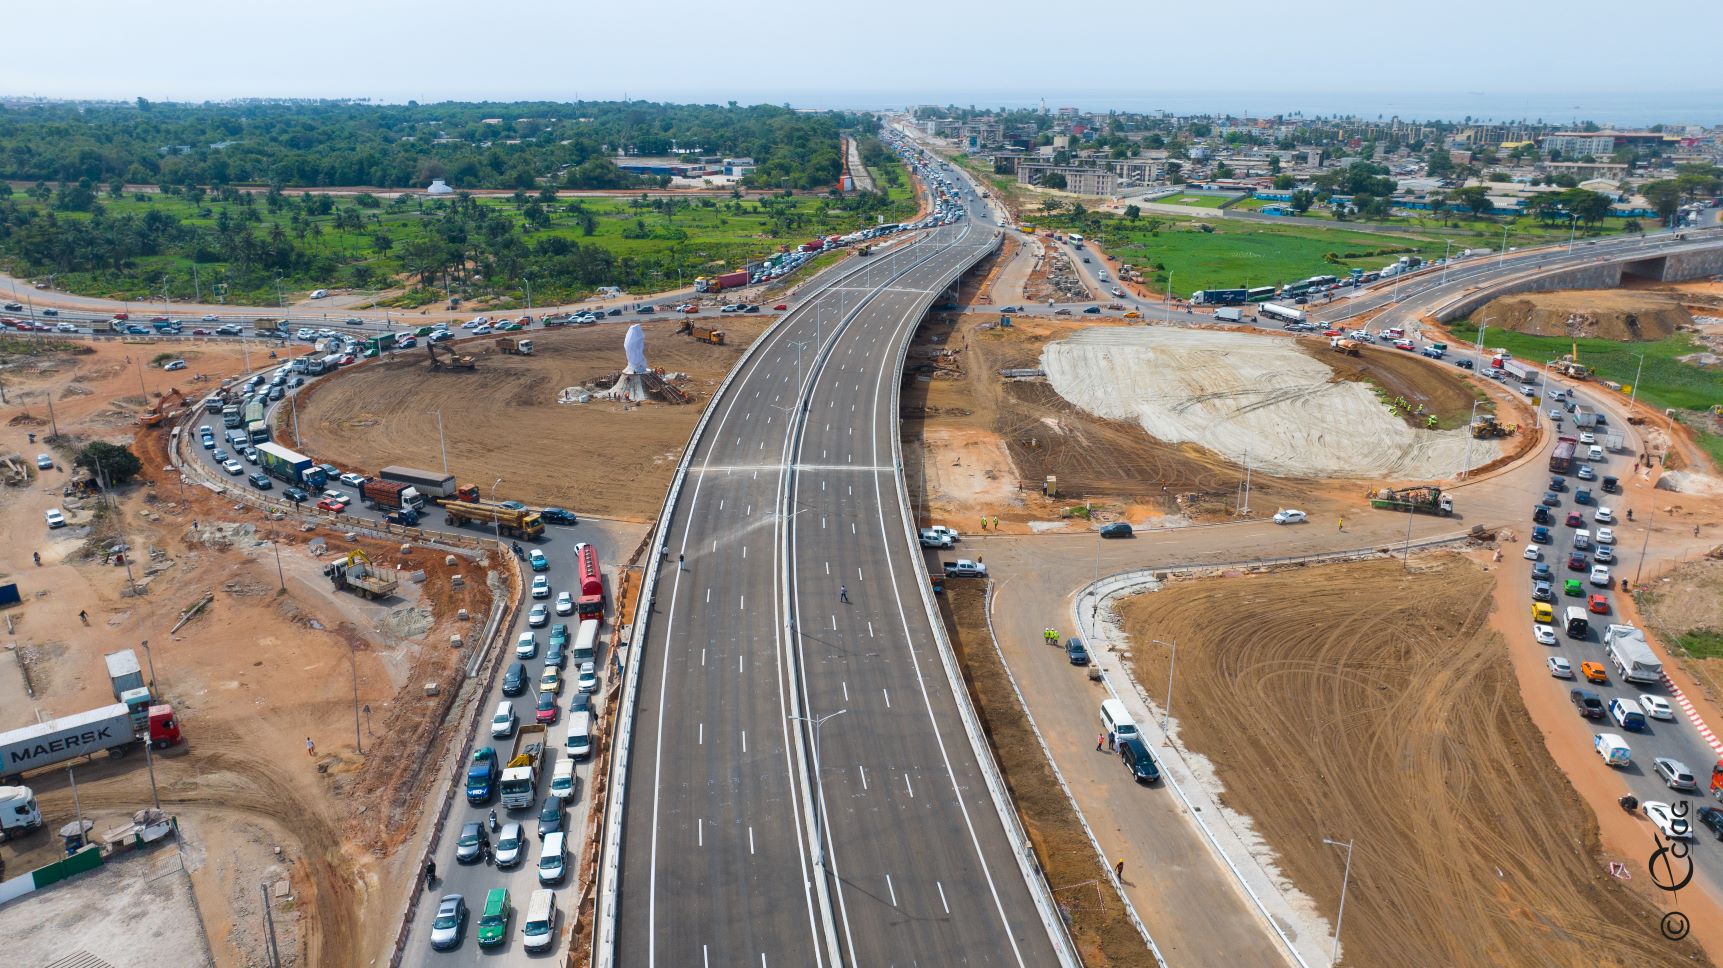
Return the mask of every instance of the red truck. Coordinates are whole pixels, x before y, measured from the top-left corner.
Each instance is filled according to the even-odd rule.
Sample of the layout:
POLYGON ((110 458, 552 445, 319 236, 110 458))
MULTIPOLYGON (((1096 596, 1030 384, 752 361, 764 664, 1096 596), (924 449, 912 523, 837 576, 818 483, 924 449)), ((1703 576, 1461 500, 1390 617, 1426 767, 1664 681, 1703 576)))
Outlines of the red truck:
POLYGON ((596 551, 591 544, 582 542, 575 545, 575 560, 579 590, 577 594, 577 613, 581 619, 602 619, 604 603, 603 583, 596 551))
POLYGON ((710 277, 702 277, 696 280, 695 287, 697 292, 710 293, 742 287, 748 285, 751 277, 749 271, 745 269, 710 277))
POLYGON ((387 510, 423 510, 425 499, 414 486, 397 481, 372 478, 365 481, 360 488, 360 496, 363 503, 387 510))
POLYGON ((1558 442, 1549 459, 1549 471, 1553 474, 1567 474, 1573 471, 1578 441, 1576 437, 1563 435, 1558 437, 1558 442))

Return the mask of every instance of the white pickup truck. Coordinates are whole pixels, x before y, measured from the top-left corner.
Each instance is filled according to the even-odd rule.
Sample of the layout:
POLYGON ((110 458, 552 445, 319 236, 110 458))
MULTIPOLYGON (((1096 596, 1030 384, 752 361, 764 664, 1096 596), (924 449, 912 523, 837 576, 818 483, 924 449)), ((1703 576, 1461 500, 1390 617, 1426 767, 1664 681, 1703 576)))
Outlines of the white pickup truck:
POLYGON ((963 577, 985 577, 987 572, 984 564, 966 559, 957 559, 959 560, 942 563, 945 576, 950 578, 963 577))

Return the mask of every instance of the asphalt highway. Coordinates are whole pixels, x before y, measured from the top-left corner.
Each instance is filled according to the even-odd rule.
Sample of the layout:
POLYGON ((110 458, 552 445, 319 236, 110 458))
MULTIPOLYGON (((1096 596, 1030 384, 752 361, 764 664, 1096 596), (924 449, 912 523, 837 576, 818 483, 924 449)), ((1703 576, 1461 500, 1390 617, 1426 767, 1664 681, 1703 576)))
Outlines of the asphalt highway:
POLYGON ((666 562, 644 651, 624 821, 616 963, 625 965, 1056 964, 1056 957, 964 734, 920 596, 926 569, 904 530, 893 450, 897 353, 936 295, 996 243, 993 227, 965 218, 818 290, 757 348, 718 399, 667 532, 666 562))

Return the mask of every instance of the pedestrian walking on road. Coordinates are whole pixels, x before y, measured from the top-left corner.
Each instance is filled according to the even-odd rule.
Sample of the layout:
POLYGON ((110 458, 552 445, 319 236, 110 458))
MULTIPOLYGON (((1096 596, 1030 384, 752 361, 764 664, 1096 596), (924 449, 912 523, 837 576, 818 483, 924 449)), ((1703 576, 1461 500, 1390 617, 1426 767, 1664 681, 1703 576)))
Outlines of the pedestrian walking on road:
POLYGON ((1343 516, 1338 517, 1337 531, 1344 531, 1343 520, 1343 516))
POLYGON ((1106 738, 1105 733, 1098 733, 1096 751, 1103 751, 1106 738))
POLYGON ((85 626, 89 626, 87 615, 87 611, 83 610, 80 610, 79 617, 81 621, 85 626))
POLYGON ((35 566, 40 567, 41 563, 41 558, 39 552, 33 552, 33 558, 35 566))
POLYGON ((1115 877, 1122 882, 1123 878, 1123 871, 1124 863, 1121 859, 1114 866, 1115 877))
POLYGON ((437 880, 437 870, 435 860, 430 860, 427 865, 427 889, 437 880))
POLYGON ((1107 734, 1107 746, 1108 750, 1116 750, 1116 733, 1110 729, 1107 734))
POLYGON ((985 532, 987 528, 987 520, 986 516, 982 516, 980 523, 980 530, 985 532))
POLYGON ((313 740, 308 736, 306 739, 306 747, 309 756, 315 756, 315 749, 313 740))
POLYGON ((684 554, 679 553, 678 558, 678 564, 679 570, 683 570, 684 558, 684 554))
POLYGON ((848 603, 849 601, 847 593, 847 586, 843 585, 840 585, 840 602, 844 603, 848 603))

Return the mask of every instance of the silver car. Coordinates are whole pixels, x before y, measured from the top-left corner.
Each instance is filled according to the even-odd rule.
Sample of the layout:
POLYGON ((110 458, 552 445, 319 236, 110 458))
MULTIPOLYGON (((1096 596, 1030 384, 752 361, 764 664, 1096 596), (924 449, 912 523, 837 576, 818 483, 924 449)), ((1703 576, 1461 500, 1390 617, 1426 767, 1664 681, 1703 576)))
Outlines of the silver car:
POLYGON ((440 901, 432 925, 430 944, 434 950, 448 950, 459 946, 463 937, 467 911, 463 896, 459 893, 444 895, 440 901))
POLYGON ((509 868, 518 865, 525 857, 526 836, 522 825, 517 822, 503 824, 494 851, 494 861, 497 868, 509 868))
POLYGON ((1697 789, 1696 781, 1692 773, 1685 764, 1678 760, 1666 757, 1656 757, 1654 761, 1654 770, 1670 789, 1675 790, 1693 791, 1697 789))

